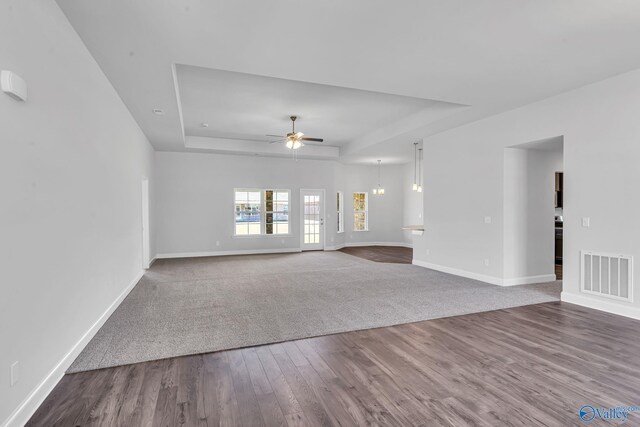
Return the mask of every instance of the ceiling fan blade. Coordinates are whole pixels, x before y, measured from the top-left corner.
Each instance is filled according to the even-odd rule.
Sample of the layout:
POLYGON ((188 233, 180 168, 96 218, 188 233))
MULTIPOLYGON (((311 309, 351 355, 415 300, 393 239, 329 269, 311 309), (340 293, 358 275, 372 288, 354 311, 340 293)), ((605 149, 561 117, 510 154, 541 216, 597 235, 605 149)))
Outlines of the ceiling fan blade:
POLYGON ((322 142, 323 142, 323 139, 319 138, 314 138, 304 137, 300 139, 304 141, 322 142))
POLYGON ((272 137, 281 138, 285 138, 285 136, 280 135, 276 135, 268 134, 265 136, 272 137))
POLYGON ((282 139, 281 137, 281 139, 270 141, 268 141, 269 143, 270 144, 282 142, 286 141, 286 139, 282 139))

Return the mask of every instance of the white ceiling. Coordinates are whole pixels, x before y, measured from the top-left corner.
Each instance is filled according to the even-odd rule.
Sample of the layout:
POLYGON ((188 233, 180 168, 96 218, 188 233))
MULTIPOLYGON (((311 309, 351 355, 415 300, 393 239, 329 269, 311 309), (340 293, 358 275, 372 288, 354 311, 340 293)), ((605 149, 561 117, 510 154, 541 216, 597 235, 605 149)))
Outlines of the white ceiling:
MULTIPOLYGON (((340 161, 357 162, 379 158, 389 162, 411 160, 413 142, 418 138, 640 67, 640 3, 636 0, 409 0, 397 2, 382 0, 321 1, 265 0, 231 1, 190 0, 163 2, 148 0, 56 0, 155 147, 160 150, 187 150, 176 91, 174 67, 180 81, 181 64, 210 69, 202 71, 203 84, 220 69, 293 81, 287 84, 312 83, 359 90, 466 105, 470 107, 429 111, 429 107, 391 123, 391 115, 376 123, 358 122, 357 131, 348 115, 332 113, 331 123, 320 120, 332 106, 328 103, 302 105, 300 129, 313 136, 330 136, 340 148, 340 161), (160 116, 153 115, 152 108, 163 108, 167 114, 160 116)), ((251 103, 226 94, 239 111, 221 120, 220 108, 206 103, 197 93, 184 101, 186 134, 205 135, 192 128, 202 114, 210 124, 207 135, 250 137, 267 125, 266 134, 278 129, 277 116, 285 128, 291 97, 263 112, 242 110, 251 103), (273 118, 248 120, 248 114, 273 118)), ((415 101, 390 104, 390 110, 416 108, 415 101)), ((304 91, 314 95, 314 86, 306 86, 304 91)), ((357 112, 350 117, 367 115, 357 112)), ((344 107, 336 102, 334 108, 344 107)))

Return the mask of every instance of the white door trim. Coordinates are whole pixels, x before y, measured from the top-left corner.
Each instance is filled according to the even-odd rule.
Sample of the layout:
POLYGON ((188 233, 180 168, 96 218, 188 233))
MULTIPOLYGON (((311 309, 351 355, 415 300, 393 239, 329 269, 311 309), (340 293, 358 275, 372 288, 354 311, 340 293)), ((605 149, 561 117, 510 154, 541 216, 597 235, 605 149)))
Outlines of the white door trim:
POLYGON ((150 248, 150 207, 149 184, 148 178, 143 178, 141 185, 141 197, 142 205, 141 209, 142 217, 142 267, 147 270, 150 266, 151 259, 150 248))

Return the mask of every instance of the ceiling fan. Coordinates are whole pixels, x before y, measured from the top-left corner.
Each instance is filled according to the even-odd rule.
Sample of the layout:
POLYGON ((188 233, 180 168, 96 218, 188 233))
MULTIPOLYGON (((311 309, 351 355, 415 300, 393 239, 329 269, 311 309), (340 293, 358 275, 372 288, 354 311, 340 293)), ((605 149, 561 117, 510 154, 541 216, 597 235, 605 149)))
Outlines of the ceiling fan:
POLYGON ((286 134, 286 136, 274 135, 266 135, 270 137, 276 137, 280 139, 272 141, 269 143, 286 142, 286 147, 290 149, 295 150, 300 148, 304 145, 303 141, 319 142, 323 142, 323 139, 319 138, 315 138, 305 137, 303 133, 295 131, 295 122, 298 116, 290 116, 292 123, 292 132, 286 134))

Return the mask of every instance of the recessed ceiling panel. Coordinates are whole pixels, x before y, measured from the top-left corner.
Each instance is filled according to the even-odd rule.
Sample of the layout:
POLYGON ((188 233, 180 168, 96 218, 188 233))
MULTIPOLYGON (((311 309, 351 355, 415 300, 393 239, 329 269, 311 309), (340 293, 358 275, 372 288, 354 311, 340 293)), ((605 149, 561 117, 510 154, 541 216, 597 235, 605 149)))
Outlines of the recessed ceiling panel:
POLYGON ((185 134, 191 136, 259 141, 273 140, 267 134, 284 135, 292 130, 289 115, 297 115, 296 131, 302 131, 306 136, 324 138, 324 145, 340 146, 373 131, 420 112, 429 111, 434 117, 458 105, 440 101, 340 87, 184 65, 177 65, 176 69, 185 134))

